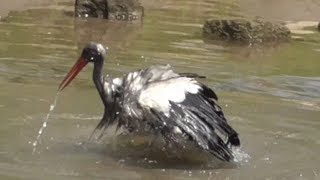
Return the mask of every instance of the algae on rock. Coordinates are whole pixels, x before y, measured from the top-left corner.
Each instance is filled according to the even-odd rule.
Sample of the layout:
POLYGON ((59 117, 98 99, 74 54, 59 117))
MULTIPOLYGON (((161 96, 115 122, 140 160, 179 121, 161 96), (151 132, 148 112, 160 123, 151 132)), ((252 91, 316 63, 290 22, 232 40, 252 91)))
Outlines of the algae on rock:
POLYGON ((290 40, 290 31, 285 25, 270 22, 259 19, 249 20, 239 19, 221 20, 214 19, 206 21, 203 27, 203 35, 205 39, 213 40, 232 41, 243 43, 256 43, 273 42, 286 41, 290 40))

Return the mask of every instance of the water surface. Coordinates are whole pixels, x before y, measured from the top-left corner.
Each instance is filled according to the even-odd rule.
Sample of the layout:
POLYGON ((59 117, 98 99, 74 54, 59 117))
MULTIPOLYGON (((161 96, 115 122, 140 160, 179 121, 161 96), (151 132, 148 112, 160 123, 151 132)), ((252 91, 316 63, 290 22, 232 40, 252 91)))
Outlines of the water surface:
POLYGON ((295 41, 285 44, 264 47, 230 46, 219 43, 205 43, 201 36, 201 28, 205 19, 211 17, 246 17, 245 11, 236 1, 190 0, 163 0, 156 6, 151 2, 147 4, 144 20, 131 23, 92 19, 86 20, 74 20, 71 14, 72 4, 66 0, 60 0, 51 6, 40 7, 18 12, 11 12, 8 17, 0 22, 0 112, 1 116, 0 127, 0 179, 166 179, 319 179, 320 125, 320 55, 319 34, 313 34, 304 41, 295 41), (109 47, 108 59, 105 65, 105 73, 114 76, 120 76, 127 72, 146 67, 155 64, 170 64, 179 72, 192 72, 207 76, 204 81, 217 92, 220 102, 230 123, 240 134, 242 142, 242 151, 251 156, 235 166, 224 166, 212 167, 206 164, 192 164, 180 167, 178 162, 169 159, 160 163, 141 155, 142 148, 131 145, 115 145, 111 137, 103 142, 87 141, 92 131, 102 116, 103 106, 91 80, 92 66, 88 66, 70 86, 60 95, 58 104, 49 121, 35 154, 32 156, 32 144, 54 98, 58 85, 76 59, 83 45, 90 40, 98 41, 109 47))

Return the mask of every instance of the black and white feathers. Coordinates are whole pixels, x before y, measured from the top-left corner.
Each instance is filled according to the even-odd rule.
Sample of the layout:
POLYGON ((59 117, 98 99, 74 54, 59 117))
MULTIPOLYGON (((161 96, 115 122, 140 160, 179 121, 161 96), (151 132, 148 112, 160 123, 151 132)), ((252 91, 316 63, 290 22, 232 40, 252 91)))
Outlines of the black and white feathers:
POLYGON ((170 66, 153 66, 146 69, 130 73, 121 78, 111 79, 105 79, 104 82, 105 101, 107 102, 103 118, 98 125, 96 129, 102 129, 106 128, 110 125, 116 123, 118 127, 123 127, 129 131, 142 131, 146 130, 152 133, 159 133, 168 141, 174 141, 182 135, 186 136, 198 146, 204 150, 209 152, 221 160, 229 161, 233 159, 233 155, 230 146, 240 146, 238 134, 227 122, 221 108, 217 103, 218 99, 214 91, 196 80, 194 74, 190 76, 187 74, 178 74, 173 71, 170 66))

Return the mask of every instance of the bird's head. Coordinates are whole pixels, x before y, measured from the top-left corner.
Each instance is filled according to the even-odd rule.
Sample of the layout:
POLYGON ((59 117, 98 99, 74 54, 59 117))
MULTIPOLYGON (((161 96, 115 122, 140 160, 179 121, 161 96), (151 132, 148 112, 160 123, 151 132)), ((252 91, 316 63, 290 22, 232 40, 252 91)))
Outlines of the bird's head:
POLYGON ((89 42, 84 48, 79 58, 69 72, 61 83, 59 87, 59 91, 62 91, 76 76, 89 62, 91 62, 95 64, 99 64, 102 65, 106 56, 106 48, 104 48, 102 44, 95 43, 93 42, 89 42))
POLYGON ((81 59, 87 62, 92 62, 94 63, 99 62, 103 62, 104 59, 106 55, 106 50, 104 46, 103 48, 103 45, 98 43, 90 42, 84 47, 81 55, 79 59, 81 59))

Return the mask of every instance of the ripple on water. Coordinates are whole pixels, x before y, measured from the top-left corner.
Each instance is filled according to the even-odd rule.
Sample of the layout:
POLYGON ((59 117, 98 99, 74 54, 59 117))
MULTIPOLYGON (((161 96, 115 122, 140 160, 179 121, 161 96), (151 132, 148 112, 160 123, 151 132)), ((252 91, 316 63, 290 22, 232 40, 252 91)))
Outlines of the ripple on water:
POLYGON ((249 93, 260 93, 267 94, 280 97, 285 99, 306 100, 315 101, 320 99, 320 77, 309 77, 287 76, 278 76, 260 77, 253 77, 231 80, 229 83, 223 84, 218 88, 241 91, 249 93))
MULTIPOLYGON (((9 115, 2 114, 2 130, 6 130, 1 140, 2 144, 1 159, 8 158, 8 162, 17 157, 29 162, 16 161, 7 165, 5 161, 0 163, 0 174, 29 179, 39 179, 39 173, 43 173, 45 166, 46 178, 50 175, 52 179, 72 179, 75 175, 79 179, 130 179, 163 179, 167 178, 186 179, 208 179, 208 177, 197 177, 198 170, 192 171, 191 168, 204 169, 208 167, 209 179, 267 179, 285 179, 287 174, 295 178, 306 178, 307 168, 313 170, 314 176, 319 176, 317 153, 320 142, 318 137, 319 121, 298 121, 296 108, 287 107, 289 103, 273 108, 276 103, 252 104, 242 97, 235 97, 226 109, 233 108, 233 113, 240 116, 229 118, 241 135, 245 149, 249 154, 240 149, 234 150, 236 160, 242 167, 229 169, 219 165, 217 170, 213 166, 194 163, 184 166, 186 170, 184 176, 176 170, 172 171, 179 163, 177 159, 164 160, 164 154, 161 150, 153 155, 161 161, 150 158, 145 160, 145 146, 124 146, 111 152, 112 148, 107 139, 104 143, 84 143, 100 118, 100 114, 92 116, 86 114, 92 113, 88 109, 80 113, 55 113, 50 119, 50 123, 42 125, 48 127, 41 137, 42 141, 38 150, 44 152, 38 156, 29 157, 35 133, 41 124, 45 114, 29 115, 28 124, 18 119, 19 124, 6 123, 6 119, 17 116, 16 109, 9 105, 11 100, 1 101, 9 115), (161 176, 155 171, 140 167, 159 168, 159 172, 169 176, 161 176), (273 113, 275 109, 279 109, 278 114, 273 113), (133 165, 128 168, 121 165, 133 165), (44 161, 37 161, 40 156, 44 161), (24 141, 31 142, 25 146, 24 141), (268 143, 265 147, 264 142, 268 143)), ((231 66, 225 59, 229 50, 217 44, 205 44, 201 38, 201 27, 205 19, 221 17, 241 17, 241 13, 235 1, 211 0, 200 1, 188 0, 157 0, 153 9, 147 9, 142 31, 131 33, 132 29, 121 26, 114 26, 114 30, 109 31, 107 26, 101 26, 101 20, 78 28, 85 31, 77 33, 73 18, 65 15, 60 9, 50 10, 49 6, 39 10, 12 13, 6 21, 1 22, 0 44, 1 58, 0 79, 4 86, 19 82, 25 85, 26 90, 37 92, 34 88, 45 89, 50 78, 55 90, 56 78, 62 76, 76 54, 77 45, 82 37, 84 42, 95 39, 107 44, 117 44, 117 50, 111 47, 107 70, 120 74, 152 64, 171 64, 181 71, 195 72, 208 76, 209 83, 223 82, 239 71, 231 70, 241 64, 234 61, 231 66), (104 31, 95 37, 88 36, 97 29, 104 31), (14 78, 14 81, 2 81, 2 77, 14 78), (137 62, 135 57, 145 56, 137 62), (29 86, 29 84, 36 82, 38 86, 29 86), (34 81, 39 76, 42 81, 34 81), (121 29, 127 32, 118 33, 121 29), (166 4, 159 8, 160 3, 166 4)), ((253 77, 232 80, 221 86, 224 90, 236 90, 253 97, 252 101, 256 101, 260 94, 267 94, 290 102, 299 103, 305 108, 319 111, 320 104, 314 100, 319 100, 319 78, 284 76, 271 76, 267 77, 253 77)), ((78 99, 84 89, 80 87, 72 94, 70 101, 78 99)), ((16 99, 13 89, 2 94, 9 99, 16 99)), ((245 70, 239 74, 254 70, 256 66, 245 66, 245 70)), ((302 119, 314 115, 309 112, 301 115, 302 119)), ((73 109, 79 110, 81 104, 71 104, 73 109)), ((220 99, 228 101, 229 91, 220 99)), ((295 58, 305 58, 305 52, 295 58)), ((92 103, 96 101, 93 97, 86 103, 92 103)), ((25 109, 21 108, 21 113, 28 113, 25 109)), ((27 94, 23 94, 24 98, 30 99, 27 94)), ((312 52, 318 53, 319 47, 312 52)), ((187 164, 180 160, 181 165, 187 164)), ((69 9, 73 8, 71 3, 69 9)))

